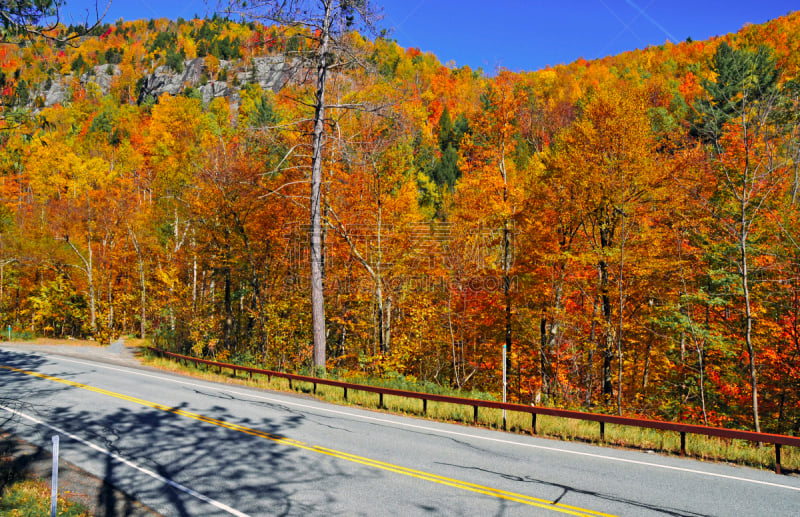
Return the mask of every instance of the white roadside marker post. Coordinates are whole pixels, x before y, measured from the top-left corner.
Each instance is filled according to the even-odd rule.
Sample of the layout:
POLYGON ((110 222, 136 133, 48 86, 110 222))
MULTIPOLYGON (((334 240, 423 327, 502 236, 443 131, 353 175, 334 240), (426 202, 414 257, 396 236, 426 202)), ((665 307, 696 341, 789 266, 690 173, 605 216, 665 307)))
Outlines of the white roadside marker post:
POLYGON ((53 447, 52 454, 52 473, 51 496, 51 508, 50 513, 51 517, 56 517, 57 509, 58 478, 58 466, 59 444, 59 435, 53 435, 52 440, 53 447))

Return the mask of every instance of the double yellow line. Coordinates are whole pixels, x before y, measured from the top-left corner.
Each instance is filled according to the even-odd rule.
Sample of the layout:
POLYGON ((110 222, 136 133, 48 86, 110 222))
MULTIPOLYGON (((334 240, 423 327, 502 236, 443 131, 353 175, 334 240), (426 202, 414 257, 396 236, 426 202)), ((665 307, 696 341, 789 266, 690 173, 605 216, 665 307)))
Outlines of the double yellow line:
POLYGON ((343 460, 459 489, 570 515, 589 517, 613 517, 612 515, 563 504, 467 482, 405 467, 319 446, 310 445, 300 441, 202 415, 165 405, 56 377, 32 371, 1 365, 3 369, 51 381, 112 397, 159 410, 250 435, 260 437, 280 444, 310 451, 343 460))

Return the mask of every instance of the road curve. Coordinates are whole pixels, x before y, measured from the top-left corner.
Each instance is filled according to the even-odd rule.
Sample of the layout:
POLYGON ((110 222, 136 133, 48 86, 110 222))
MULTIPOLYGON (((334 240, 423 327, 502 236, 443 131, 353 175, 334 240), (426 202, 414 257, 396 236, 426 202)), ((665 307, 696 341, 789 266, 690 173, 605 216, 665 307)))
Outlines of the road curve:
POLYGON ((53 433, 60 433, 62 457, 123 490, 165 516, 248 515, 619 515, 666 516, 800 515, 800 478, 776 475, 772 472, 516 435, 337 406, 298 396, 214 383, 149 370, 0 346, 0 424, 24 439, 47 446, 53 433))

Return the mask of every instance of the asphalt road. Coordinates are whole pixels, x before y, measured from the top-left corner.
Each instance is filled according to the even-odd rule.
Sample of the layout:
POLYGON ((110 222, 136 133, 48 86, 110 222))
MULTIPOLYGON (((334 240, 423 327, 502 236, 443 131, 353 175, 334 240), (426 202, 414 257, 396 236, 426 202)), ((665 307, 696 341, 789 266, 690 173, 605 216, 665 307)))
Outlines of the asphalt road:
POLYGON ((48 444, 54 432, 61 435, 61 456, 106 480, 165 516, 258 515, 489 515, 800 516, 800 478, 751 469, 529 437, 331 405, 303 397, 213 383, 127 366, 0 347, 0 425, 30 442, 48 444))

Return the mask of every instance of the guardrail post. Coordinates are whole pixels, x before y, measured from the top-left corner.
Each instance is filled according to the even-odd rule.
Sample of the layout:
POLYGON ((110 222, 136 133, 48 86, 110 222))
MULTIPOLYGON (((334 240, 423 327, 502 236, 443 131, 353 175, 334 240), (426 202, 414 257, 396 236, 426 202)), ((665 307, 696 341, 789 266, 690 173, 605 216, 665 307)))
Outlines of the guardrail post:
POLYGON ((316 396, 317 390, 317 384, 315 381, 313 384, 313 394, 315 394, 316 396))
POLYGON ((478 406, 473 406, 474 410, 474 424, 477 425, 478 423, 478 406))
POLYGON ((426 415, 427 413, 427 404, 428 400, 426 399, 422 399, 423 403, 423 414, 426 415))
POLYGON ((344 399, 346 402, 348 395, 348 388, 346 387, 344 387, 344 399))
POLYGON ((537 414, 535 413, 531 413, 532 419, 531 428, 532 426, 532 434, 535 435, 537 434, 537 414))
POLYGON ((379 393, 379 409, 383 409, 384 407, 384 397, 383 393, 379 393))
POLYGON ((686 454, 686 433, 684 432, 680 432, 680 456, 685 458, 686 454))
POLYGON ((600 421, 600 441, 604 441, 605 431, 605 422, 600 421))
POLYGON ((249 377, 251 381, 253 377, 253 372, 251 371, 249 371, 249 377))
POLYGON ((293 390, 293 385, 292 380, 291 378, 287 379, 289 380, 289 389, 292 390, 293 390))
POLYGON ((775 470, 776 474, 781 474, 781 445, 779 444, 775 444, 775 470))

